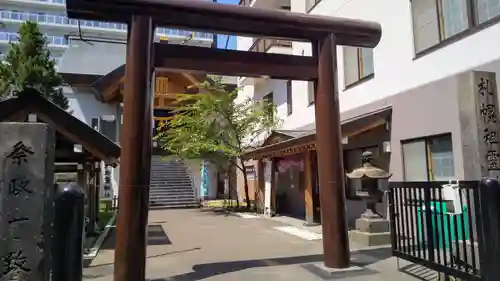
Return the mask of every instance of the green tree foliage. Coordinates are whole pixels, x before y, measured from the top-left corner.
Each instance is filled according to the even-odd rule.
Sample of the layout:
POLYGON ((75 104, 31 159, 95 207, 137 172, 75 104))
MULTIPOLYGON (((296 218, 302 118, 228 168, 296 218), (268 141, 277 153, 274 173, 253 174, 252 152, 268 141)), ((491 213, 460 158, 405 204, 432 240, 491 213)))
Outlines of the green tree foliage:
POLYGON ((249 207, 250 205, 247 177, 243 156, 249 145, 267 134, 278 126, 280 121, 276 117, 276 107, 264 101, 255 101, 248 99, 236 102, 239 90, 227 91, 219 79, 203 82, 200 87, 202 93, 181 98, 180 102, 181 106, 175 111, 176 115, 170 122, 168 127, 159 131, 155 138, 162 149, 183 159, 204 159, 216 164, 218 168, 227 172, 230 168, 235 167, 241 171, 244 177, 245 198, 249 207))
POLYGON ((47 47, 47 39, 40 31, 38 24, 34 22, 27 21, 20 26, 18 38, 18 42, 10 43, 10 48, 7 54, 4 62, 0 63, 0 99, 14 95, 26 88, 32 88, 36 89, 40 92, 49 100, 53 102, 63 109, 67 110, 69 106, 67 98, 63 95, 61 87, 63 83, 63 78, 56 72, 56 63, 50 56, 50 52, 47 47))

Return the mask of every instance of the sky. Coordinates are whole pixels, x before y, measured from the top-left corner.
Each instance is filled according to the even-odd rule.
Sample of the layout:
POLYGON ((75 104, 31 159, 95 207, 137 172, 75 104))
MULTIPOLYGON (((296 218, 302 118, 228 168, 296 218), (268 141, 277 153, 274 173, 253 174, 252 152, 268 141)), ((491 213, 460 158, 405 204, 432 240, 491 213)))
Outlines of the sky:
MULTIPOLYGON (((219 35, 218 38, 218 48, 225 48, 226 46, 226 42, 228 38, 228 36, 224 35, 219 35)), ((227 45, 227 48, 230 49, 236 49, 236 37, 234 36, 229 36, 229 41, 227 45)), ((217 0, 218 3, 231 4, 238 5, 239 1, 240 0, 217 0)))

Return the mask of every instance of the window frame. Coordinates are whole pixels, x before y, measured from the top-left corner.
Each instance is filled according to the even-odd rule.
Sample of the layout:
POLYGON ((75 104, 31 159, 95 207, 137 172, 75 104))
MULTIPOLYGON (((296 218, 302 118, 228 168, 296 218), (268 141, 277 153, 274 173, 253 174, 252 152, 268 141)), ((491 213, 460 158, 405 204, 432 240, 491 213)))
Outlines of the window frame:
MULTIPOLYGON (((455 158, 453 147, 453 142, 452 133, 443 133, 445 134, 432 135, 424 137, 417 138, 405 140, 401 140, 401 156, 403 167, 403 178, 405 182, 407 177, 405 170, 405 164, 404 145, 417 142, 424 142, 425 149, 426 167, 426 174, 427 182, 436 181, 433 179, 434 175, 434 168, 432 164, 432 159, 430 142, 433 140, 446 137, 450 138, 452 145, 451 150, 453 157, 453 161, 455 158)), ((455 161, 452 166, 455 168, 455 161)), ((455 170, 454 173, 455 175, 455 170)))
POLYGON ((414 59, 417 59, 467 37, 473 34, 500 22, 500 15, 494 17, 484 22, 480 23, 479 22, 477 11, 477 0, 465 0, 466 3, 468 27, 464 30, 447 38, 442 39, 444 31, 441 12, 439 2, 442 0, 435 0, 436 16, 438 27, 437 34, 438 32, 439 42, 422 50, 417 51, 416 47, 413 8, 412 2, 416 0, 410 0, 410 11, 413 37, 414 59))
POLYGON ((346 90, 355 86, 365 81, 372 79, 375 75, 375 64, 374 59, 373 48, 350 47, 344 47, 343 51, 343 55, 344 77, 344 90, 346 90), (345 76, 347 65, 346 61, 347 48, 356 48, 357 74, 357 80, 349 83, 346 80, 346 74, 345 76), (367 49, 372 51, 373 65, 373 70, 370 74, 362 76, 363 66, 363 49, 367 49))

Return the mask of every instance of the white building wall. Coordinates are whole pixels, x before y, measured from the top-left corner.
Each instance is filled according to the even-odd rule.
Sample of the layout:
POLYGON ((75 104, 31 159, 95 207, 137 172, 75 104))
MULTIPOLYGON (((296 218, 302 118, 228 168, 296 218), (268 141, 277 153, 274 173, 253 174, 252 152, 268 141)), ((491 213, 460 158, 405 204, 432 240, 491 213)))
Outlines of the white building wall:
MULTIPOLYGON (((273 101, 277 106, 278 116, 282 121, 280 129, 292 129, 306 125, 314 122, 314 106, 309 106, 307 95, 307 82, 303 81, 292 81, 292 114, 288 116, 287 105, 286 80, 263 79, 255 79, 256 83, 248 83, 243 76, 238 80, 240 91, 237 100, 242 100, 246 98, 251 98, 255 100, 261 99, 272 91, 273 93, 273 101)), ((237 37, 237 50, 247 51, 253 42, 253 39, 248 37, 237 37)), ((270 52, 284 54, 292 54, 301 55, 299 48, 292 48, 292 49, 280 47, 271 48, 270 52)), ((302 44, 293 42, 293 44, 302 44)))
MULTIPOLYGON (((119 139, 120 133, 121 114, 119 114, 119 104, 106 104, 97 100, 89 88, 81 87, 71 87, 67 86, 62 88, 64 95, 69 99, 69 110, 73 116, 84 122, 91 127, 92 118, 98 118, 104 115, 112 115, 116 117, 118 127, 116 131, 119 139)), ((111 169, 111 182, 112 190, 111 197, 118 196, 119 186, 119 166, 111 169)), ((104 191, 104 181, 102 178, 101 183, 101 195, 104 191)))
POLYGON ((251 37, 238 36, 237 39, 237 50, 247 51, 252 46, 253 42, 254 39, 251 37))
POLYGON ((286 84, 286 80, 261 79, 262 82, 255 85, 254 90, 253 100, 260 100, 264 97, 272 92, 273 94, 273 102, 277 107, 277 117, 281 119, 285 119, 287 115, 287 103, 286 84))
POLYGON ((65 95, 69 101, 69 110, 72 111, 73 116, 81 120, 87 124, 91 125, 92 118, 98 118, 104 115, 112 115, 117 116, 117 108, 116 104, 106 104, 98 101, 93 94, 90 89, 81 87, 64 87, 63 91, 65 95))
MULTIPOLYGON (((489 63, 500 58, 500 36, 500 25, 496 24, 451 44, 419 58, 415 58, 410 1, 392 0, 377 1, 367 0, 322 0, 310 13, 315 14, 366 20, 378 22, 382 27, 382 37, 380 43, 374 50, 375 78, 344 91, 344 73, 342 61, 342 47, 338 47, 338 78, 340 90, 340 111, 343 112, 404 91, 489 63)), ((310 44, 304 43, 293 43, 294 54, 300 54, 304 50, 305 55, 310 55, 310 44)), ((291 9, 295 12, 305 12, 305 0, 291 0, 291 9)), ((294 83, 294 90, 302 91, 304 86, 300 83, 294 83)), ((310 109, 303 109, 303 112, 314 112, 310 109)))

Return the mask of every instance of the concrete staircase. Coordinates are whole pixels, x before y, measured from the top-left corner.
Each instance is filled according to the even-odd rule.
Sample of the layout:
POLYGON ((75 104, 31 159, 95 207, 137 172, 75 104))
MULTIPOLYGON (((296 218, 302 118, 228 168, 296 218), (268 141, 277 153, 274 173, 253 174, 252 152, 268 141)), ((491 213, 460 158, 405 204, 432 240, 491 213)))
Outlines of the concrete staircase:
POLYGON ((185 166, 181 161, 162 159, 162 156, 152 156, 150 192, 150 209, 186 208, 193 208, 199 206, 196 200, 192 183, 185 166))

